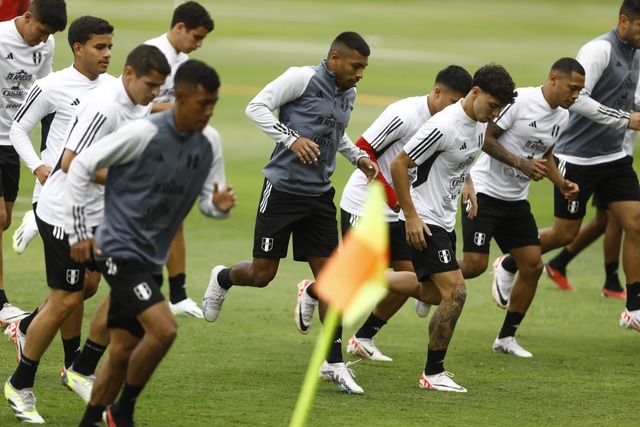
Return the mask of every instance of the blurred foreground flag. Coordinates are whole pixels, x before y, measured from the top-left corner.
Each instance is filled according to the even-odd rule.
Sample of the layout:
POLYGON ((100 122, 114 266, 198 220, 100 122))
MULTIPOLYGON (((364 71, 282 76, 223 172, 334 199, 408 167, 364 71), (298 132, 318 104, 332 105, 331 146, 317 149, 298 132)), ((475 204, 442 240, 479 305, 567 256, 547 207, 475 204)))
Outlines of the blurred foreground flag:
POLYGON ((371 185, 368 198, 365 205, 365 214, 360 218, 356 228, 352 228, 344 239, 342 246, 330 258, 318 276, 315 285, 315 290, 319 298, 338 309, 343 314, 343 324, 348 327, 354 326, 363 317, 371 312, 375 306, 387 293, 387 286, 385 274, 389 257, 388 253, 389 249, 388 226, 384 219, 383 207, 385 204, 383 188, 376 180, 371 185))

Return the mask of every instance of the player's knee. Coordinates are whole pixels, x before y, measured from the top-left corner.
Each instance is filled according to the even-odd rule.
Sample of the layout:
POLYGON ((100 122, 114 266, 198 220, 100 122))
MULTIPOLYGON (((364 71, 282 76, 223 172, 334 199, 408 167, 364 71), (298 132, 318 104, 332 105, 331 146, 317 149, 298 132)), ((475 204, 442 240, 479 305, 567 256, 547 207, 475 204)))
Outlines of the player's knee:
POLYGON ((93 272, 86 272, 84 278, 84 300, 88 299, 95 295, 97 292, 101 276, 99 273, 93 272))
POLYGON ((544 266, 541 258, 522 262, 518 265, 518 270, 520 274, 523 278, 537 281, 541 275, 543 271, 544 266))
POLYGON ((486 271, 487 267, 487 264, 465 262, 462 269, 463 274, 464 278, 469 279, 477 277, 486 271))
POLYGON ((2 210, 1 212, 0 210, 0 229, 3 231, 8 229, 10 225, 11 222, 7 215, 6 211, 2 210))
POLYGON ((252 282, 254 287, 264 288, 264 287, 268 286, 270 282, 274 279, 275 275, 268 271, 257 271, 253 270, 253 278, 252 282))
POLYGON ((153 337, 158 343, 162 347, 168 348, 175 340, 177 336, 177 324, 174 319, 166 319, 160 327, 155 327, 152 333, 153 337))

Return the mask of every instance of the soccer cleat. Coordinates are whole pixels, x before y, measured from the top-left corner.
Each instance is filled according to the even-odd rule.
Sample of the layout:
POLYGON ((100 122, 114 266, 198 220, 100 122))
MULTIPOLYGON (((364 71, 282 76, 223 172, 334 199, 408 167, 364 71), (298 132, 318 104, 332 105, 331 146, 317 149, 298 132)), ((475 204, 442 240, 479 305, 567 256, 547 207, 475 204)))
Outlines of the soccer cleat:
POLYGON ((19 321, 31 314, 13 306, 8 303, 4 303, 0 312, 0 326, 7 326, 11 323, 19 321))
POLYGON ((420 317, 424 318, 428 316, 429 313, 431 308, 431 304, 428 304, 416 299, 415 302, 415 308, 416 314, 420 317))
POLYGON ((627 297, 627 291, 621 288, 617 289, 610 289, 606 287, 603 287, 601 294, 602 297, 605 297, 617 299, 626 299, 627 297))
POLYGON ((636 310, 630 311, 626 308, 621 314, 619 322, 620 326, 622 326, 628 329, 634 329, 640 332, 640 310, 636 310))
POLYGON ((368 338, 358 338, 354 335, 349 339, 347 347, 347 352, 370 360, 379 361, 392 361, 393 359, 383 354, 375 345, 374 338, 366 339, 368 338))
POLYGON ((348 394, 355 394, 360 395, 364 394, 363 389, 357 385, 353 378, 355 377, 355 372, 347 367, 356 362, 351 362, 347 364, 342 362, 336 363, 329 363, 325 361, 321 366, 319 373, 319 377, 325 382, 331 382, 338 386, 340 390, 348 394))
POLYGON ((4 333, 14 344, 16 348, 16 352, 17 356, 16 358, 16 362, 19 363, 24 345, 25 344, 26 336, 20 331, 19 326, 19 322, 13 322, 5 329, 4 333))
POLYGON ((107 427, 132 427, 135 425, 133 420, 123 420, 118 418, 114 416, 113 411, 113 404, 106 407, 104 419, 105 418, 105 422, 107 427))
POLYGON ((213 322, 218 318, 222 305, 227 295, 228 291, 220 287, 218 280, 218 275, 225 267, 222 265, 218 265, 212 269, 210 280, 202 301, 202 314, 206 321, 213 322))
POLYGON ((185 299, 175 304, 170 303, 170 308, 173 314, 176 315, 182 314, 193 317, 199 318, 203 318, 203 314, 202 310, 198 307, 196 302, 190 298, 185 299))
POLYGON ((419 382, 419 387, 425 389, 430 389, 444 391, 463 393, 468 392, 465 388, 458 385, 451 379, 454 375, 452 372, 444 371, 440 373, 432 375, 427 375, 423 372, 421 375, 419 382))
POLYGON ((24 215, 21 223, 12 236, 13 245, 12 246, 14 251, 18 254, 22 254, 25 250, 30 241, 38 235, 38 230, 33 210, 28 210, 24 215))
POLYGON ((497 353, 502 353, 509 354, 524 358, 528 358, 532 357, 532 353, 526 350, 519 345, 513 336, 501 338, 496 338, 493 344, 493 351, 497 353))
POLYGON ((299 332, 306 335, 309 332, 313 317, 314 311, 319 301, 310 296, 307 291, 307 288, 314 283, 312 280, 305 279, 298 283, 298 288, 297 303, 294 312, 294 321, 299 332))
POLYGON ((35 406, 36 399, 33 393, 33 388, 28 388, 17 390, 12 386, 9 378, 4 385, 4 395, 18 420, 25 423, 44 424, 45 422, 43 418, 38 413, 35 406))
POLYGON ((504 255, 496 259, 493 264, 493 278, 491 290, 494 301, 498 307, 505 309, 508 307, 511 293, 515 280, 515 274, 506 271, 502 266, 502 262, 505 257, 504 255))
POLYGON ((544 268, 548 276, 555 282, 559 289, 567 291, 576 291, 577 289, 569 283, 565 275, 561 272, 550 266, 550 264, 545 264, 544 268))
POLYGON ((62 384, 66 386, 80 396, 85 402, 89 402, 94 381, 96 380, 94 375, 85 376, 73 370, 73 364, 68 368, 63 370, 61 380, 62 384))

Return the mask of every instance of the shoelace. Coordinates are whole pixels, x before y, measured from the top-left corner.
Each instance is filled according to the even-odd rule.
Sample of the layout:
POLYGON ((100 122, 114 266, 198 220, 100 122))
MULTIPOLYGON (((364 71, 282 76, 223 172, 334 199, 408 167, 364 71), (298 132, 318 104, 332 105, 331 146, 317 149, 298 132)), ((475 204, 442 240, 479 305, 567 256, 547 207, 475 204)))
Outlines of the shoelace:
POLYGON ((354 361, 350 361, 345 363, 345 366, 347 370, 350 374, 352 378, 356 378, 356 374, 354 370, 350 368, 349 367, 361 361, 362 360, 361 358, 359 359, 354 361))
POLYGON ((35 407, 36 398, 33 392, 29 391, 27 392, 21 393, 21 396, 20 396, 26 410, 29 411, 33 411, 35 407))

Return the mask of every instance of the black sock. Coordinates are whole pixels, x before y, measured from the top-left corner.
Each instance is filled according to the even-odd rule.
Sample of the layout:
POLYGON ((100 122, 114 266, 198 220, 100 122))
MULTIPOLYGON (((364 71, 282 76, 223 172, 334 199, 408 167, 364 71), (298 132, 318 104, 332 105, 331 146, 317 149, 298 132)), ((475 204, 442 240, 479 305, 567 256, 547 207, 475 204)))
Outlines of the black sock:
POLYGON ((9 303, 9 302, 6 296, 4 288, 0 289, 0 310, 4 304, 9 303))
POLYGON ((548 262, 549 265, 560 272, 564 275, 566 275, 566 268, 568 264, 576 255, 569 252, 565 246, 561 252, 548 262))
POLYGON ((306 289, 306 293, 312 298, 315 300, 318 300, 318 297, 314 290, 315 281, 308 285, 306 289))
POLYGON ((11 377, 10 381, 14 388, 18 390, 26 388, 32 388, 34 384, 35 378, 39 363, 39 361, 34 361, 27 358, 22 353, 19 364, 16 370, 11 377))
POLYGON ((628 311, 640 310, 640 282, 634 282, 634 283, 626 285, 627 291, 627 298, 626 307, 628 311))
POLYGON ((63 346, 64 352, 64 363, 65 369, 68 369, 78 357, 81 350, 80 346, 81 342, 81 336, 79 335, 68 340, 62 339, 63 346))
POLYGON ((226 290, 228 290, 234 285, 231 280, 230 278, 230 274, 231 268, 225 268, 219 272, 217 277, 218 279, 218 283, 220 287, 226 290))
POLYGON ((511 256, 507 255, 503 260, 501 264, 504 269, 508 272, 515 274, 518 270, 517 266, 515 262, 511 256))
POLYGON ((368 318, 355 335, 358 338, 365 338, 370 339, 374 337, 379 331, 387 322, 382 319, 378 317, 372 312, 368 318))
POLYGON ((337 326, 335 332, 334 336, 334 340, 330 348, 330 350, 326 360, 329 363, 338 363, 343 362, 342 347, 342 338, 341 340, 343 330, 343 326, 337 326))
POLYGON ((172 277, 169 277, 169 281, 170 301, 173 305, 187 298, 186 291, 186 274, 182 273, 172 277))
POLYGON ((105 406, 93 406, 89 404, 85 407, 85 411, 82 419, 80 422, 79 427, 102 427, 102 415, 105 409, 105 406))
POLYGON ((88 339, 87 338, 80 354, 73 364, 73 370, 82 375, 89 376, 94 374, 100 359, 107 348, 88 339))
POLYGON ((33 320, 36 316, 39 310, 38 306, 33 312, 26 317, 21 320, 18 325, 19 331, 25 335, 26 335, 29 326, 33 320))
POLYGON ((426 361, 425 371, 424 371, 426 375, 432 375, 444 372, 444 360, 448 349, 440 350, 433 350, 429 348, 428 350, 427 363, 426 361))
POLYGON ((514 312, 508 311, 505 317, 505 319, 500 332, 498 338, 513 337, 525 316, 525 314, 514 312))
POLYGON ((112 408, 112 412, 116 418, 127 421, 128 420, 132 420, 136 401, 144 386, 132 386, 125 382, 119 400, 112 408))
POLYGON ((618 290, 622 289, 619 279, 618 273, 619 267, 619 261, 613 261, 615 262, 605 263, 605 270, 606 276, 605 283, 604 287, 608 289, 614 290, 618 290))

